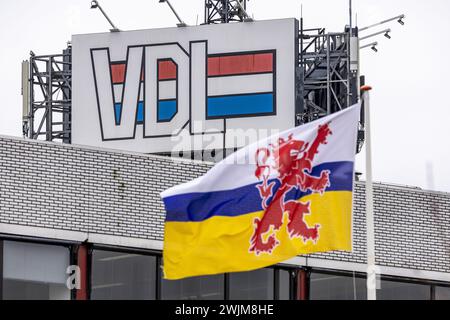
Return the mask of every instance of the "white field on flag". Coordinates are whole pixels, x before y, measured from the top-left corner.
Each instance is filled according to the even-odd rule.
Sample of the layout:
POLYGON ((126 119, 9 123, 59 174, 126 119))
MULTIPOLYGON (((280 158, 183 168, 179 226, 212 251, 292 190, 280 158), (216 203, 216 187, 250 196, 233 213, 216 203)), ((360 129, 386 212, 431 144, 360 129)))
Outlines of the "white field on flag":
MULTIPOLYGON (((316 155, 313 161, 312 168, 324 163, 343 162, 354 162, 355 158, 358 124, 360 117, 360 104, 357 104, 341 111, 304 125, 296 127, 265 139, 258 141, 239 150, 218 163, 204 175, 187 183, 175 186, 161 193, 162 198, 188 193, 207 192, 231 190, 245 186, 258 183, 259 181, 255 175, 255 168, 256 164, 255 153, 261 148, 277 144, 280 138, 286 140, 291 136, 294 139, 308 142, 313 140, 317 134, 318 127, 329 123, 332 134, 327 137, 327 144, 321 147, 321 152, 316 155)), ((276 177, 276 172, 272 172, 270 179, 276 177)))

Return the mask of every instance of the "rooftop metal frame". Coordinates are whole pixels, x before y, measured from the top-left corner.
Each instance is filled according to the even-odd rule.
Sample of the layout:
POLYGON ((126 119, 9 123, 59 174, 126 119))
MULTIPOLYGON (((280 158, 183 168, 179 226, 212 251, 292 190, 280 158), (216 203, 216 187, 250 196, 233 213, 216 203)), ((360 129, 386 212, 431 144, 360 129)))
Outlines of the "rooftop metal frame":
MULTIPOLYGON (((299 61, 297 96, 297 125, 304 124, 334 113, 356 104, 359 100, 360 78, 359 74, 358 57, 352 56, 351 45, 356 46, 356 50, 353 55, 357 55, 358 49, 358 29, 347 27, 344 32, 336 33, 327 33, 325 28, 303 29, 303 17, 300 21, 299 44, 299 61)), ((361 150, 364 139, 363 122, 360 122, 357 151, 361 150)))
POLYGON ((310 29, 308 30, 302 30, 300 36, 300 54, 299 63, 301 75, 300 78, 300 85, 302 93, 300 102, 301 106, 301 117, 300 122, 309 122, 325 115, 341 110, 350 105, 352 95, 349 76, 350 57, 348 51, 348 33, 325 33, 325 29, 310 29))
POLYGON ((28 92, 23 93, 29 95, 29 107, 24 109, 28 113, 23 115, 23 135, 31 139, 42 139, 48 141, 57 141, 65 143, 71 143, 71 126, 72 64, 71 45, 66 48, 62 54, 36 56, 33 52, 30 53, 28 81, 28 92))
POLYGON ((204 23, 206 24, 227 23, 235 21, 238 22, 243 22, 248 17, 246 13, 246 6, 247 0, 205 0, 205 19, 204 23))

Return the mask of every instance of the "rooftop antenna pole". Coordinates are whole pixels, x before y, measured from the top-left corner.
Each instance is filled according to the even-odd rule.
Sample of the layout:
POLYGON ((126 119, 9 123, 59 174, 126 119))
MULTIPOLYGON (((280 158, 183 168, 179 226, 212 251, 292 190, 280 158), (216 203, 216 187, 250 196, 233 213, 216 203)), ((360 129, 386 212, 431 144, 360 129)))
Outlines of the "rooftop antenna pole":
POLYGON ((301 4, 300 27, 299 44, 300 42, 300 56, 296 58, 299 59, 299 63, 300 83, 300 87, 298 88, 297 89, 299 93, 298 101, 296 101, 296 125, 300 125, 302 120, 301 115, 302 110, 301 109, 301 105, 303 105, 303 101, 304 99, 301 87, 303 87, 304 77, 304 58, 303 54, 304 48, 303 44, 304 38, 303 40, 304 32, 303 9, 303 4, 301 4))
POLYGON ((354 35, 353 34, 352 27, 352 0, 349 0, 349 20, 350 36, 354 35))
MULTIPOLYGON (((300 25, 300 32, 302 38, 303 35, 303 28, 304 30, 303 21, 303 4, 301 4, 301 8, 300 25)), ((302 48, 301 53, 303 50, 303 42, 301 41, 300 43, 302 48)))
POLYGON ((109 30, 112 32, 120 32, 120 29, 119 29, 115 26, 111 20, 100 5, 97 0, 93 0, 92 2, 91 0, 91 9, 96 9, 97 7, 104 16, 112 27, 113 28, 109 30))
MULTIPOLYGON (((301 4, 301 8, 300 25, 300 32, 302 38, 303 36, 304 25, 303 22, 303 4, 301 4)), ((304 42, 300 41, 301 47, 301 54, 303 51, 303 43, 304 42)))

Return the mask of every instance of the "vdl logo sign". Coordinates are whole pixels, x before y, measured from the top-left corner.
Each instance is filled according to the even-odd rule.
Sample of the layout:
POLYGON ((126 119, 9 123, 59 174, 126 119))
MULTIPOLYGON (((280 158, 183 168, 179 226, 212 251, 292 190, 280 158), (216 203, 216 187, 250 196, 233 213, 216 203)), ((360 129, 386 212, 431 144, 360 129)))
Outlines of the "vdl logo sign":
POLYGON ((295 127, 297 81, 296 72, 298 65, 298 22, 294 18, 254 22, 143 30, 96 34, 74 35, 72 41, 72 143, 144 153, 164 153, 238 148, 280 131, 295 127))
MULTIPOLYGON (((168 137, 179 134, 182 129, 188 129, 191 135, 205 133, 205 128, 196 128, 192 124, 197 120, 202 123, 222 119, 276 115, 276 49, 271 50, 249 51, 214 54, 208 54, 208 41, 190 41, 188 50, 178 43, 169 43, 127 46, 126 60, 112 61, 109 48, 94 48, 90 50, 100 126, 103 141, 135 139, 136 126, 143 125, 144 138, 168 137)), ((210 122, 208 134, 214 127, 214 123, 210 122)), ((221 129, 216 133, 221 133, 224 126, 215 126, 221 129)))

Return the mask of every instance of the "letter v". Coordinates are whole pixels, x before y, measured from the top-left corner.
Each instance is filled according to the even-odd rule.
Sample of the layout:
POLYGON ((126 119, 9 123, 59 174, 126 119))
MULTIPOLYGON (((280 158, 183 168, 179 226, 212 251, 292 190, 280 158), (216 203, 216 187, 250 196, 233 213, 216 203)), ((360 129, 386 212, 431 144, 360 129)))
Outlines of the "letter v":
POLYGON ((129 47, 128 49, 124 80, 122 91, 121 101, 115 101, 114 94, 114 86, 112 82, 111 65, 109 50, 108 48, 91 49, 91 54, 97 102, 102 139, 105 141, 110 140, 133 139, 135 135, 135 131, 137 118, 137 111, 139 99, 141 74, 142 70, 143 47, 129 47), (120 121, 115 121, 120 118, 120 121))

